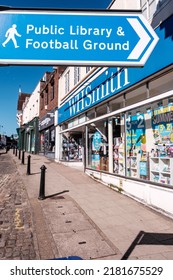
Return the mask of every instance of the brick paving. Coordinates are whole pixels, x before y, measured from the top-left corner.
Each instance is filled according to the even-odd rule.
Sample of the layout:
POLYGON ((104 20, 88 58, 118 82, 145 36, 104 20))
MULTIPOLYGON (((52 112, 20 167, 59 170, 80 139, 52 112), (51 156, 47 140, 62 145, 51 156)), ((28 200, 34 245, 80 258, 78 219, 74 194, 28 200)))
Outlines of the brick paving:
POLYGON ((12 161, 10 156, 6 154, 1 151, 0 158, 0 260, 6 259, 6 260, 10 259, 11 260, 16 259, 20 260, 31 259, 39 259, 35 248, 34 235, 33 229, 31 212, 28 197, 20 176, 17 170, 17 167, 14 161, 12 161))

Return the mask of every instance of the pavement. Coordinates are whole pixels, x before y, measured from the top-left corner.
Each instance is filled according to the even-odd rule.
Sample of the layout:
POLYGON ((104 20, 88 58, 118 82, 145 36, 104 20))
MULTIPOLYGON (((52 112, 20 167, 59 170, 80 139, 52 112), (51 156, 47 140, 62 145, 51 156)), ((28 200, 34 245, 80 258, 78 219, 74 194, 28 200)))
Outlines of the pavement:
MULTIPOLYGON (((60 258, 70 256, 78 256, 83 259, 112 260, 145 260, 173 260, 173 219, 153 210, 142 204, 100 183, 87 175, 81 170, 58 163, 43 156, 35 155, 31 155, 31 166, 30 175, 26 175, 27 171, 27 166, 28 154, 25 152, 25 162, 21 165, 21 160, 10 150, 4 157, 4 161, 11 160, 16 167, 14 187, 19 181, 21 186, 17 193, 23 192, 23 203, 19 202, 20 206, 13 203, 15 210, 13 214, 19 217, 12 220, 16 231, 27 236, 26 243, 25 254, 23 255, 22 247, 19 248, 21 253, 17 255, 5 255, 3 247, 8 245, 3 238, 4 233, 0 235, 0 245, 1 259, 15 258, 20 259, 47 259, 60 258), (45 179, 45 199, 40 199, 40 192, 41 166, 46 166, 45 179)), ((1 182, 1 194, 6 185, 6 181, 1 182)), ((0 210, 5 211, 5 204, 0 210)), ((0 165, 2 162, 2 154, 0 157, 0 165)))

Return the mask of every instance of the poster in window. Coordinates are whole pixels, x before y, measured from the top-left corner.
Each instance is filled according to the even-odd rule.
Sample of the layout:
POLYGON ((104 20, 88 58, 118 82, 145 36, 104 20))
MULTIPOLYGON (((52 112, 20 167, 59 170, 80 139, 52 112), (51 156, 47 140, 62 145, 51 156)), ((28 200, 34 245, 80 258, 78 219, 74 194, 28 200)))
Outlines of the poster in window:
POLYGON ((127 150, 129 150, 133 147, 135 147, 138 151, 140 150, 145 152, 146 150, 146 138, 145 129, 146 131, 145 123, 144 114, 136 114, 138 115, 128 116, 128 118, 126 120, 126 124, 127 132, 126 136, 127 146, 127 150))

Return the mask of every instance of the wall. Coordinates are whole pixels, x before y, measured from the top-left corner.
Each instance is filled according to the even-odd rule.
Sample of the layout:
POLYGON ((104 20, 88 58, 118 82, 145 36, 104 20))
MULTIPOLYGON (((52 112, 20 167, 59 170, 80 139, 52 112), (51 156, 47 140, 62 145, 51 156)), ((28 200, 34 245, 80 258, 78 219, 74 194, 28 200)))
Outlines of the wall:
POLYGON ((40 116, 39 115, 39 97, 40 83, 38 83, 32 94, 28 100, 23 110, 23 124, 25 124, 29 122, 36 117, 40 116))
POLYGON ((59 75, 58 70, 53 71, 55 72, 48 73, 44 73, 48 75, 46 75, 46 80, 42 80, 41 83, 40 94, 40 98, 39 103, 40 101, 40 107, 39 118, 41 119, 50 111, 57 107, 58 101, 58 83, 59 75), (52 81, 54 84, 54 98, 51 97, 52 86, 51 85, 52 81), (48 101, 46 101, 46 95, 47 94, 48 94, 48 101), (46 93, 46 87, 48 92, 46 93))
POLYGON ((96 171, 90 170, 86 170, 86 174, 115 190, 136 200, 148 206, 149 207, 154 209, 161 213, 162 213, 172 218, 173 218, 173 190, 171 189, 166 189, 162 187, 152 185, 145 183, 127 179, 127 178, 120 178, 113 176, 109 174, 101 173, 96 171))
POLYGON ((139 10, 141 9, 143 14, 151 24, 154 28, 158 26, 159 25, 161 21, 163 21, 167 18, 172 15, 173 7, 173 0, 115 0, 110 6, 109 8, 112 9, 132 10, 139 10))
POLYGON ((157 27, 160 23, 161 22, 168 18, 168 17, 172 15, 173 7, 173 0, 159 0, 157 6, 156 5, 156 10, 153 17, 151 21, 151 24, 153 28, 157 27))
POLYGON ((92 70, 93 72, 94 66, 87 74, 86 71, 86 67, 80 67, 80 79, 78 83, 76 84, 74 84, 74 67, 67 67, 65 71, 62 74, 59 80, 59 105, 60 105, 64 98, 69 95, 71 91, 72 91, 79 85, 81 81, 87 77, 92 70), (67 94, 65 91, 65 76, 66 76, 69 71, 69 91, 67 94))
POLYGON ((136 9, 140 9, 140 1, 138 0, 115 0, 112 4, 110 8, 111 9, 121 9, 125 10, 126 9, 131 10, 136 9))

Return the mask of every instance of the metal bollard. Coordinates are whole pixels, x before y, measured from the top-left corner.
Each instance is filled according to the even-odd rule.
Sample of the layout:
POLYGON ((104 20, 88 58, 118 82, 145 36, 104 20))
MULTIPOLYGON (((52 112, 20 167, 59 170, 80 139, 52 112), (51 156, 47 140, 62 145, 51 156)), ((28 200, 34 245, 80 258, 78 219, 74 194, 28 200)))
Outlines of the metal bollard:
POLYGON ((38 199, 42 200, 45 199, 45 172, 47 168, 46 169, 45 165, 42 165, 40 169, 41 169, 41 173, 40 184, 40 188, 39 195, 38 199))
POLYGON ((22 159, 21 164, 24 164, 25 152, 26 151, 22 151, 22 159))
POLYGON ((30 162, 31 156, 29 154, 27 157, 28 161, 27 159, 27 173, 25 174, 30 175, 31 174, 30 169, 30 162))
POLYGON ((16 146, 15 155, 16 157, 17 155, 17 148, 16 146))
POLYGON ((21 150, 19 149, 18 158, 20 161, 21 155, 21 150))

